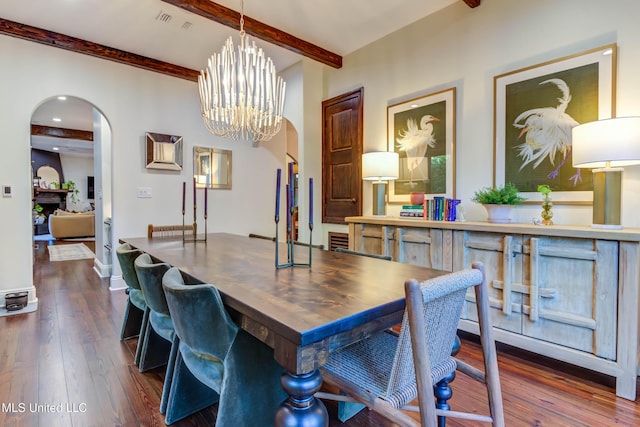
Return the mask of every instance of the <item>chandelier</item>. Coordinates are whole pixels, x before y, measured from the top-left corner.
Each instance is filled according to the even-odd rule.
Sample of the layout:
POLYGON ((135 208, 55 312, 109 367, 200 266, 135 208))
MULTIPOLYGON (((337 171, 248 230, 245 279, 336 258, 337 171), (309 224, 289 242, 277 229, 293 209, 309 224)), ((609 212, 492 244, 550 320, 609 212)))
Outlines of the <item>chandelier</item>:
POLYGON ((198 80, 202 116, 205 124, 211 133, 221 137, 250 140, 254 142, 267 141, 280 131, 282 121, 286 83, 278 76, 271 58, 265 57, 263 50, 257 48, 255 42, 250 42, 244 30, 244 1, 242 1, 240 24, 240 43, 236 54, 231 35, 227 40, 220 53, 214 53, 208 60, 207 67, 201 71, 198 80))

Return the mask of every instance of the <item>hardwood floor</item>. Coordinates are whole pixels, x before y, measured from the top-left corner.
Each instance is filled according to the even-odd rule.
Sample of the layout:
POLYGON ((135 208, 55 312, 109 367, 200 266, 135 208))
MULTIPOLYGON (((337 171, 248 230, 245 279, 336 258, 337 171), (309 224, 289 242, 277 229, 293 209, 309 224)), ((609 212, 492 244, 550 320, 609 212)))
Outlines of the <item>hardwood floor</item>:
MULTIPOLYGON (((39 301, 38 312, 0 318, 0 426, 164 426, 164 419, 158 412, 164 370, 160 369, 141 374, 133 363, 134 340, 120 342, 119 337, 126 299, 124 291, 110 292, 108 280, 102 280, 93 272, 93 260, 50 262, 45 242, 36 242, 34 275, 39 301)), ((507 426, 640 426, 640 404, 615 397, 612 378, 500 345, 499 362, 507 426)), ((454 396, 450 402, 454 409, 479 411, 487 411, 486 397, 481 386, 460 374, 453 385, 454 396)), ((327 402, 331 426, 389 426, 394 425, 366 410, 343 425, 335 417, 335 404, 327 402)), ((207 426, 215 423, 215 406, 173 425, 180 426, 207 426)), ((465 337, 460 358, 477 364, 479 356, 478 345, 465 337)), ((483 425, 449 419, 448 426, 483 425)), ((93 242, 85 243, 93 250, 93 242)))

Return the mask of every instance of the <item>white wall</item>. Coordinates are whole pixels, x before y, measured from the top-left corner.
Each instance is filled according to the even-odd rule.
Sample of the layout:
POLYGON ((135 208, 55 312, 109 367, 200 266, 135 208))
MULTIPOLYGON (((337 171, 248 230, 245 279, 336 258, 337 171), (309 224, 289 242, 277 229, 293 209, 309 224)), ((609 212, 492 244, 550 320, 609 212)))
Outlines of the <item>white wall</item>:
MULTIPOLYGON (((505 73, 612 43, 618 44, 617 116, 640 115, 640 79, 640 29, 637 18, 640 14, 640 2, 633 0, 537 0, 484 0, 479 8, 471 9, 461 1, 437 13, 365 47, 344 59, 344 67, 338 70, 327 69, 325 76, 325 99, 364 85, 364 151, 386 150, 386 108, 392 100, 418 93, 430 93, 453 86, 457 87, 457 156, 456 167, 457 197, 462 199, 467 219, 486 220, 484 209, 470 200, 475 190, 493 184, 493 77, 505 73)), ((640 188, 640 166, 625 168, 622 223, 629 227, 640 227, 640 202, 635 195, 640 188)), ((554 222, 588 225, 591 221, 591 207, 562 206, 554 204, 554 222)), ((531 205, 517 208, 515 220, 528 222, 539 215, 540 207, 531 205)), ((364 190, 364 214, 371 214, 371 186, 366 182, 364 190)), ((391 205, 389 213, 397 215, 399 205, 391 205)))
MULTIPOLYGON (((168 224, 181 223, 181 203, 182 181, 191 182, 193 170, 193 145, 233 150, 233 190, 212 190, 209 194, 209 231, 223 231, 240 234, 256 233, 273 235, 273 196, 275 180, 275 169, 284 163, 278 152, 284 152, 284 146, 264 145, 254 148, 250 142, 231 142, 212 136, 206 129, 200 117, 198 93, 196 83, 159 74, 6 36, 0 36, 0 55, 2 62, 0 69, 0 126, 3 136, 3 154, 0 158, 0 184, 13 186, 14 197, 0 199, 2 218, 0 222, 0 299, 6 292, 25 289, 35 298, 32 276, 31 184, 29 139, 31 114, 44 99, 61 94, 79 97, 95 105, 103 114, 111 127, 112 145, 112 208, 114 243, 120 238, 146 235, 147 223, 168 224), (144 135, 146 131, 184 136, 184 165, 182 172, 147 170, 144 164, 144 135), (137 197, 136 187, 151 187, 154 197, 146 199, 137 197)), ((203 192, 199 191, 199 206, 202 207, 203 192)), ((114 276, 120 272, 117 262, 114 266, 114 276)), ((203 228, 202 209, 198 220, 203 228)), ((186 222, 194 219, 189 211, 186 222)), ((188 204, 192 200, 188 191, 188 204)))

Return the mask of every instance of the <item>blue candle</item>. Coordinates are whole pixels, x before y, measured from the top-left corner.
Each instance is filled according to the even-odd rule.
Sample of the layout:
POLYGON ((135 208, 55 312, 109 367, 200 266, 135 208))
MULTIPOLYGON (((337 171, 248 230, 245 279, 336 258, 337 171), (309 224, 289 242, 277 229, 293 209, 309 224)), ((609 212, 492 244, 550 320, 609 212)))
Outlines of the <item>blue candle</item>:
POLYGON ((290 199, 290 203, 287 207, 291 212, 291 210, 295 204, 294 193, 294 183, 293 166, 293 162, 290 162, 288 165, 289 168, 288 173, 289 195, 290 199))
POLYGON ((313 226, 313 178, 309 178, 309 224, 313 226))
POLYGON ((275 202, 276 202, 275 211, 275 221, 278 222, 279 220, 280 202, 280 198, 281 176, 281 169, 279 168, 278 167, 277 172, 276 197, 275 202))
POLYGON ((286 200, 287 210, 286 214, 287 226, 287 233, 290 229, 291 222, 290 197, 289 184, 287 184, 286 187, 286 200))
POLYGON ((187 182, 183 181, 182 194, 182 212, 183 216, 185 212, 185 205, 186 187, 186 183, 187 182))

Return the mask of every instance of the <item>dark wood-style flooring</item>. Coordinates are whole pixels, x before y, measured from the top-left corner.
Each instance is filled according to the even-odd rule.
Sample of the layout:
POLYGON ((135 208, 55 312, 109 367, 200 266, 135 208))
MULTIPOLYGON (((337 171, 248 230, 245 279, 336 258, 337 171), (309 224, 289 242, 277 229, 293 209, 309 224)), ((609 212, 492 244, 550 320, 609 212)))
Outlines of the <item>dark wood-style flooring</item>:
MULTIPOLYGON (((100 280, 92 269, 93 260, 50 262, 46 242, 36 242, 34 275, 39 303, 37 313, 0 317, 0 426, 78 426, 164 426, 164 419, 158 412, 164 373, 163 369, 141 374, 133 363, 134 340, 120 342, 119 336, 126 299, 124 291, 109 291, 109 280, 100 280)), ((613 379, 501 345, 498 354, 507 426, 640 426, 640 404, 614 396, 613 379)), ((460 375, 453 384, 454 396, 450 402, 455 409, 463 410, 486 411, 486 395, 480 385, 460 375)), ((389 426, 394 425, 365 409, 344 426, 389 426)), ((205 426, 215 424, 215 406, 173 425, 180 426, 205 426)), ((479 357, 478 345, 465 337, 460 357, 471 362, 477 362, 479 357)), ((343 425, 335 417, 335 404, 327 403, 332 426, 343 425)), ((467 422, 457 422, 451 419, 448 426, 483 425, 467 422)), ((93 242, 85 243, 93 250, 93 242)))

